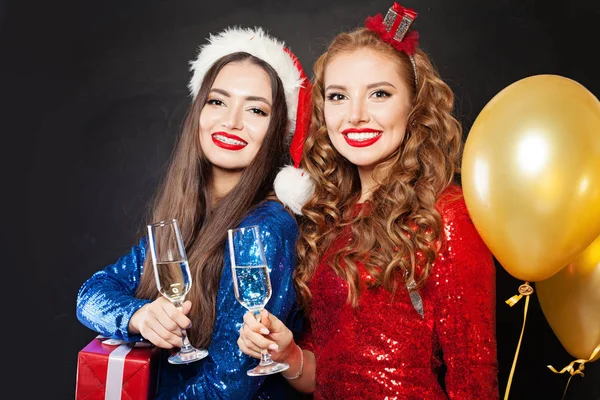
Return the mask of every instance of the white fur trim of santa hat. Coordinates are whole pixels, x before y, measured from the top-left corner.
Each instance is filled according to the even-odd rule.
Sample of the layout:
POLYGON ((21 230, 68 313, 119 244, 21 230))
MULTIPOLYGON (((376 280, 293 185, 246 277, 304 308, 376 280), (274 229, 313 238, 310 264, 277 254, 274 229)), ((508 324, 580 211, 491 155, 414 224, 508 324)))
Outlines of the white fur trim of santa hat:
POLYGON ((188 86, 193 98, 197 96, 205 75, 212 65, 221 58, 227 55, 238 52, 246 52, 268 63, 276 72, 282 81, 287 105, 289 125, 289 136, 293 135, 296 125, 296 116, 298 104, 298 93, 304 82, 290 55, 285 50, 285 44, 269 35, 260 27, 252 28, 243 28, 233 27, 216 34, 211 34, 207 44, 200 47, 196 60, 190 62, 190 70, 194 72, 188 86))
POLYGON ((281 169, 277 175, 274 182, 274 189, 278 198, 293 212, 298 215, 302 215, 302 207, 312 195, 314 191, 314 183, 308 174, 300 168, 289 165, 281 169))

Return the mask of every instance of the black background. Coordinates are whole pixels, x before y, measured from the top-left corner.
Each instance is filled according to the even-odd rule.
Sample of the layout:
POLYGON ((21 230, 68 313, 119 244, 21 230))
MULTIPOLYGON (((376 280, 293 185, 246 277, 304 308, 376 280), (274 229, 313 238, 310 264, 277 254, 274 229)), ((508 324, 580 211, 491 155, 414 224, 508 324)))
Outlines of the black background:
MULTIPOLYGON (((302 1, 294 3, 273 0, 200 2, 177 0, 21 1, 0 1, 0 75, 3 188, 5 205, 2 243, 17 256, 5 256, 34 289, 20 299, 5 290, 6 303, 20 315, 8 324, 29 332, 4 344, 20 349, 15 369, 20 380, 7 386, 24 388, 16 398, 63 399, 74 398, 77 352, 95 335, 75 319, 75 300, 79 287, 93 272, 112 262, 129 249, 141 227, 148 202, 162 173, 189 101, 186 85, 189 78, 188 63, 210 32, 218 31, 229 25, 261 25, 289 45, 311 76, 312 64, 334 34, 360 25, 365 16, 387 11, 392 1, 302 1)), ((598 49, 600 2, 591 0, 566 2, 503 0, 406 0, 402 4, 419 12, 415 26, 420 32, 422 46, 457 95, 457 113, 467 132, 482 107, 503 88, 521 78, 542 73, 558 74, 576 80, 598 96, 600 91, 599 67, 594 60, 598 49)), ((552 374, 545 365, 561 368, 573 359, 561 346, 541 312, 536 296, 532 296, 527 325, 509 398, 560 399, 568 376, 552 374)), ((521 284, 497 264, 497 330, 501 395, 505 388, 521 328, 524 302, 510 309, 504 302, 521 284)), ((600 363, 589 363, 584 378, 573 377, 566 399, 600 400, 600 363)))

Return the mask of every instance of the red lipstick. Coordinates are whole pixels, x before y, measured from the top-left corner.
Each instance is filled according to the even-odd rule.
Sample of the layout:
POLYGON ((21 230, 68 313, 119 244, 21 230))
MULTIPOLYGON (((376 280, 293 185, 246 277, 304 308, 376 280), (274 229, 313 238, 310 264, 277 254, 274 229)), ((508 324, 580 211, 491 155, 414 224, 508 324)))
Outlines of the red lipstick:
POLYGON ((211 134, 212 141, 215 145, 219 147, 227 150, 236 151, 243 149, 248 143, 242 139, 238 136, 234 135, 224 132, 215 132, 211 134), (231 143, 231 139, 232 139, 240 143, 231 143))
POLYGON ((343 131, 342 132, 343 137, 350 146, 355 147, 366 147, 372 145, 380 139, 382 135, 382 131, 368 128, 360 128, 362 129, 354 128, 350 128, 343 131), (358 140, 349 138, 348 135, 350 133, 377 133, 377 135, 371 138, 367 139, 358 140))

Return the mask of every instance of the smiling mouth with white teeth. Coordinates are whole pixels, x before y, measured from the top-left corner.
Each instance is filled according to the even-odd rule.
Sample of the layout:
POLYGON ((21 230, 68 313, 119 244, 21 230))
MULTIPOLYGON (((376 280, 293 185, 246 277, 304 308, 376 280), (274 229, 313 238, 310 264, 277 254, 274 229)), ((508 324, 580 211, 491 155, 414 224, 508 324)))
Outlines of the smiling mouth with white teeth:
POLYGON ((369 128, 350 128, 343 131, 342 134, 347 144, 353 147, 358 148, 367 147, 372 145, 378 141, 382 136, 383 131, 369 128))
POLYGON ((348 138, 355 141, 363 141, 375 138, 376 137, 381 135, 381 132, 365 132, 363 133, 354 132, 350 133, 347 133, 346 136, 348 138))
POLYGON ((219 141, 227 144, 238 145, 243 146, 248 144, 242 141, 229 138, 226 137, 221 135, 216 134, 212 137, 215 139, 219 141))
POLYGON ((239 137, 235 135, 230 134, 226 132, 214 132, 211 136, 213 143, 218 147, 226 150, 235 151, 241 150, 246 147, 248 143, 239 137))

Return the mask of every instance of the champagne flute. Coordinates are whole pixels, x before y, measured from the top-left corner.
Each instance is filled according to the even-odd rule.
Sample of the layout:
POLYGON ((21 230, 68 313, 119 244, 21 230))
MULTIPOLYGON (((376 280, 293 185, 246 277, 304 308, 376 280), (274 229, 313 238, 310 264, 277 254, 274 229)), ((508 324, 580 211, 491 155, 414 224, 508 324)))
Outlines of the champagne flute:
MULTIPOLYGON (((150 247, 156 281, 159 292, 181 310, 184 300, 192 285, 192 279, 189 268, 187 258, 180 231, 176 219, 158 222, 148 225, 150 247)), ((204 349, 196 349, 190 344, 186 330, 181 329, 182 337, 182 343, 181 350, 167 358, 170 364, 186 364, 203 359, 208 355, 208 351, 204 349)))
MULTIPOLYGON (((235 296, 240 304, 253 313, 256 319, 260 322, 261 313, 271 296, 272 291, 268 268, 258 226, 251 226, 228 230, 229 249, 230 255, 235 296)), ((274 362, 265 348, 261 352, 261 359, 259 365, 246 373, 250 376, 263 376, 278 373, 289 368, 288 363, 274 362)))

